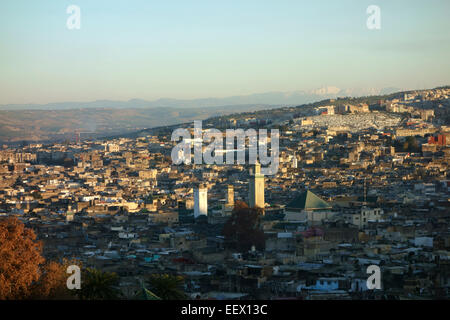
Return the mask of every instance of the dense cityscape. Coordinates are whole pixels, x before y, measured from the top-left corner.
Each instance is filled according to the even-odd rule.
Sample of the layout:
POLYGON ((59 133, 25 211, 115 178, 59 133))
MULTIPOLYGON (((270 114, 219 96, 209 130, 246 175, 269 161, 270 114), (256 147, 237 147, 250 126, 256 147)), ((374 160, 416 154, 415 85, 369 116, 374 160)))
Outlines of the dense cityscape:
POLYGON ((117 275, 116 288, 124 299, 160 299, 158 288, 146 282, 150 275, 173 277, 180 281, 180 294, 187 299, 448 299, 450 295, 450 87, 403 92, 378 97, 338 98, 304 105, 217 116, 203 120, 203 133, 211 129, 279 129, 279 169, 275 175, 261 175, 261 164, 174 164, 170 154, 177 142, 170 138, 176 128, 193 129, 193 123, 147 129, 116 137, 91 139, 81 136, 63 142, 4 145, 0 153, 0 216, 16 217, 34 232, 43 245, 42 254, 48 261, 74 260, 82 266, 117 275), (368 267, 373 265, 381 268, 381 288, 367 288, 368 267))
POLYGON ((0 308, 2 315, 55 317, 100 318, 138 316, 182 320, 222 319, 272 320, 290 317, 388 317, 398 310, 401 318, 424 311, 447 315, 450 287, 450 1, 446 0, 195 1, 1 0, 0 9, 0 308))

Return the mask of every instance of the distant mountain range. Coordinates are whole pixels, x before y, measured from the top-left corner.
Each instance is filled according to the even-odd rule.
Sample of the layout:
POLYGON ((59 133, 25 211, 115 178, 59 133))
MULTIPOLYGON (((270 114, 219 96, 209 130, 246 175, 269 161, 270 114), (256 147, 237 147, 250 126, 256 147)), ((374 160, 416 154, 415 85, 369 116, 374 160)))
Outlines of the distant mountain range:
POLYGON ((146 108, 102 107, 76 108, 53 110, 31 109, 0 110, 0 143, 11 143, 23 141, 53 141, 74 140, 78 132, 82 132, 82 138, 95 138, 131 132, 147 128, 172 125, 197 120, 203 120, 211 117, 235 113, 250 112, 280 107, 280 105, 253 104, 251 105, 236 105, 202 108, 150 107, 146 108))
POLYGON ((307 91, 302 90, 287 92, 270 92, 220 98, 184 99, 178 99, 164 98, 150 101, 139 99, 133 99, 126 101, 100 100, 89 102, 66 102, 43 104, 14 104, 0 105, 0 110, 64 110, 94 108, 121 109, 174 108, 197 108, 260 104, 271 105, 300 105, 326 99, 341 97, 355 97, 377 95, 383 95, 401 91, 401 89, 392 87, 379 89, 371 88, 359 88, 341 89, 333 86, 329 86, 313 90, 307 91))
POLYGON ((371 96, 375 97, 402 94, 398 88, 369 89, 341 89, 333 86, 329 86, 309 91, 271 92, 222 98, 186 99, 161 99, 150 101, 135 99, 124 101, 101 100, 90 102, 69 102, 42 104, 20 104, 0 106, 0 143, 18 143, 35 141, 48 142, 53 141, 74 140, 77 134, 82 134, 83 138, 96 138, 119 135, 162 126, 169 126, 196 120, 204 120, 211 117, 273 109, 284 107, 300 106, 323 101, 327 104, 329 99, 344 97, 354 98, 371 96))

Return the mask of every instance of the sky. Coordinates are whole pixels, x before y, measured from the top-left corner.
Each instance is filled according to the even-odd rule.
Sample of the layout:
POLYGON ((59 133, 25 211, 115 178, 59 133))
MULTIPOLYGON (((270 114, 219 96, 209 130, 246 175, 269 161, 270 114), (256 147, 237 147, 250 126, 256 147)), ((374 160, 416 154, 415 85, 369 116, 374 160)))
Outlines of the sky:
POLYGON ((44 103, 70 101, 115 100, 173 98, 186 99, 229 96, 276 91, 310 90, 326 86, 335 86, 341 88, 373 88, 396 87, 404 89, 428 88, 450 84, 450 0, 411 1, 395 0, 318 0, 314 1, 192 0, 129 0, 125 1, 75 0, 0 0, 0 104, 44 103), (81 11, 81 29, 69 30, 65 24, 70 15, 65 11, 69 5, 78 5, 81 11), (380 7, 380 30, 369 30, 366 24, 369 14, 365 11, 370 4, 380 7))

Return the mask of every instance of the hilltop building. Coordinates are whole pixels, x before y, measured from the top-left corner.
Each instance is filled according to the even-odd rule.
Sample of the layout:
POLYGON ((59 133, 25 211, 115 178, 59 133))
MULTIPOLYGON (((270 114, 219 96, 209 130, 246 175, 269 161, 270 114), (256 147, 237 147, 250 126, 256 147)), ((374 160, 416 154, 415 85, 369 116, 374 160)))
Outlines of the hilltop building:
POLYGON ((115 152, 119 152, 120 150, 120 149, 119 145, 110 143, 105 145, 105 151, 108 152, 114 153, 115 152))

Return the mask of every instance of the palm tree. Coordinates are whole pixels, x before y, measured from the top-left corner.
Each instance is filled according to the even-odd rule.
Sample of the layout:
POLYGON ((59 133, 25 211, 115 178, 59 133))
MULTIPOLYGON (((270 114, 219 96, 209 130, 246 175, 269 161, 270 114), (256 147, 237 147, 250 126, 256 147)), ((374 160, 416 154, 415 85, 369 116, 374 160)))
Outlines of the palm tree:
POLYGON ((138 291, 136 293, 133 298, 136 300, 161 300, 161 298, 156 295, 152 292, 150 290, 146 289, 144 284, 141 280, 141 289, 138 291))
POLYGON ((116 273, 105 272, 92 268, 88 268, 84 273, 84 279, 82 282, 81 288, 78 294, 79 298, 83 300, 107 300, 118 299, 121 295, 120 290, 116 287, 118 283, 119 278, 116 273))
POLYGON ((151 275, 147 282, 153 293, 160 298, 164 300, 182 300, 187 298, 186 294, 183 292, 182 288, 184 283, 184 279, 180 276, 174 276, 166 274, 161 275, 151 275))

